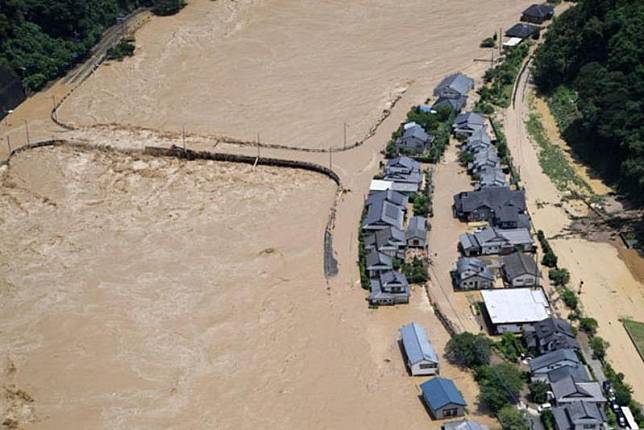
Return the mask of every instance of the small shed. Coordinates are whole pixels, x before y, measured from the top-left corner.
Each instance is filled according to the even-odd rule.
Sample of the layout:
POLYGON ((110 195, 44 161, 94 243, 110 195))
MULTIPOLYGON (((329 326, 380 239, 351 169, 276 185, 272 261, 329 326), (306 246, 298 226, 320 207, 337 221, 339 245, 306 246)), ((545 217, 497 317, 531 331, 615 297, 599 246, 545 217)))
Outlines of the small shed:
POLYGON ((537 24, 541 24, 546 21, 550 19, 554 16, 554 8, 551 6, 543 4, 533 4, 524 10, 521 17, 521 21, 523 21, 537 24))
POLYGON ((459 391, 456 387, 452 380, 440 377, 435 377, 420 385, 423 400, 434 419, 441 419, 460 416, 464 415, 467 404, 459 391))
POLYGON ((439 366, 438 357, 433 347, 429 341, 427 335, 425 328, 419 324, 413 322, 400 328, 401 342, 405 352, 407 365, 410 371, 413 376, 424 375, 435 375, 439 373, 439 366))

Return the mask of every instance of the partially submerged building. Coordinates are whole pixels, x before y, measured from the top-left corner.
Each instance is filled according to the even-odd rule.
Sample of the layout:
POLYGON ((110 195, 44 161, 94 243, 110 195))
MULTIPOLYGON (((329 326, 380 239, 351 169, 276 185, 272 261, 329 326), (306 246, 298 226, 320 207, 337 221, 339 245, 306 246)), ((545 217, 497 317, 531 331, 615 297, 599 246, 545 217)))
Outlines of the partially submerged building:
POLYGON ((583 366, 575 350, 571 349, 562 349, 560 350, 556 350, 532 359, 529 363, 529 369, 532 376, 533 380, 544 380, 551 371, 565 367, 576 367, 583 366))
POLYGON ((524 23, 517 23, 505 32, 506 37, 510 37, 524 39, 531 37, 534 39, 538 39, 540 34, 541 28, 535 25, 524 23))
POLYGON ((476 131, 481 128, 485 127, 485 119, 480 114, 473 112, 466 112, 458 115, 455 120, 453 126, 452 126, 454 134, 458 137, 468 138, 470 136, 476 131))
POLYGON ((509 254, 515 251, 528 252, 533 252, 535 247, 534 242, 528 230, 524 228, 512 229, 486 228, 482 230, 472 233, 464 233, 459 236, 459 250, 466 256, 491 255, 502 255, 509 254))
POLYGON ((441 426, 441 430, 489 430, 489 427, 472 420, 459 420, 455 421, 451 421, 446 423, 441 426))
POLYGON ((606 420, 603 410, 595 403, 576 401, 562 406, 553 408, 552 413, 555 423, 556 430, 597 430, 604 429, 604 423, 606 420))
POLYGON ((493 187, 506 187, 507 185, 506 178, 504 172, 498 167, 484 167, 478 174, 478 183, 474 190, 479 190, 484 188, 493 187))
POLYGON ((548 20, 552 19, 554 15, 554 7, 546 4, 533 4, 524 10, 521 17, 521 21, 528 22, 536 24, 541 24, 548 20))
POLYGON ((491 332, 501 334, 508 332, 513 333, 519 333, 523 325, 540 321, 550 316, 551 312, 548 301, 542 289, 522 288, 517 289, 510 289, 482 290, 481 293, 483 300, 485 313, 489 323, 491 332))
POLYGON ((389 271, 387 272, 381 272, 375 277, 370 280, 371 291, 368 299, 371 304, 378 305, 389 305, 409 303, 409 285, 405 276, 401 273, 397 271, 389 271))
POLYGON ((407 244, 406 239, 405 232, 394 227, 389 227, 384 229, 370 232, 364 238, 364 242, 365 250, 368 252, 374 249, 391 257, 404 258, 404 250, 407 244))
POLYGON ((410 219, 406 233, 406 241, 408 247, 417 248, 425 248, 427 244, 427 225, 426 218, 421 216, 414 216, 410 218, 410 219))
POLYGON ((400 328, 401 342, 405 353, 407 366, 413 376, 424 375, 435 375, 439 373, 439 362, 438 357, 433 347, 429 341, 426 330, 422 325, 413 322, 400 328))
POLYGON ((440 377, 435 377, 420 385, 423 400, 434 419, 441 419, 460 416, 464 416, 464 411, 467 404, 461 394, 456 387, 452 380, 440 377))
POLYGON ((395 147, 403 153, 414 153, 419 154, 424 152, 429 149, 430 145, 434 138, 433 136, 429 134, 419 125, 415 125, 404 130, 403 135, 395 140, 395 147))
POLYGON ((460 257, 456 264, 456 267, 452 274, 454 285, 457 289, 464 290, 475 290, 493 288, 495 281, 495 276, 485 263, 481 259, 470 257, 460 257))
POLYGON ((557 405, 566 405, 566 404, 580 401, 594 403, 602 406, 607 400, 603 395, 601 385, 597 382, 577 382, 571 377, 567 377, 555 382, 551 384, 551 390, 553 399, 557 405))
POLYGON ((540 274, 536 261, 535 263, 534 255, 529 255, 519 252, 515 252, 503 257, 502 262, 502 271, 504 280, 508 286, 515 287, 538 286, 540 282, 540 274))
POLYGON ((367 272, 370 277, 378 276, 379 273, 393 270, 393 264, 392 257, 380 252, 375 249, 371 249, 367 254, 366 259, 366 268, 367 272))
POLYGON ((474 80, 468 77, 462 73, 458 72, 444 78, 434 89, 434 95, 439 98, 456 99, 467 95, 474 87, 474 80))
POLYGON ((391 227, 401 230, 403 229, 404 215, 406 209, 407 197, 394 191, 389 190, 387 191, 378 191, 370 193, 367 199, 367 212, 362 226, 363 230, 369 231, 385 229, 391 227))
POLYGON ((550 317, 523 327, 523 335, 528 349, 538 354, 543 354, 562 349, 570 349, 579 350, 580 348, 575 335, 570 324, 565 319, 550 317))
POLYGON ((496 226, 495 219, 499 222, 504 222, 504 218, 512 212, 516 215, 524 214, 526 210, 526 205, 525 194, 523 190, 512 190, 508 187, 490 187, 479 190, 458 193, 454 197, 454 202, 453 206, 454 216, 465 221, 486 221, 496 226))

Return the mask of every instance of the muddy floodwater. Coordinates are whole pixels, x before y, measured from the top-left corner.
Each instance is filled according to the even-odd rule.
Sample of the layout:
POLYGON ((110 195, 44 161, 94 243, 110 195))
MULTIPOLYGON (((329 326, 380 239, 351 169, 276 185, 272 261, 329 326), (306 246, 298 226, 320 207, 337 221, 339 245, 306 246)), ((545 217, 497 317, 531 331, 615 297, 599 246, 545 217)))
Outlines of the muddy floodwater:
MULTIPOLYGON (((352 372, 341 364, 323 366, 329 350, 339 356, 348 344, 357 355, 362 347, 349 337, 322 336, 341 330, 341 323, 326 303, 321 261, 325 216, 333 200, 336 185, 323 176, 305 172, 206 162, 182 162, 174 159, 130 158, 122 155, 46 147, 14 157, 8 170, 2 173, 0 203, 0 352, 3 384, 13 384, 33 397, 34 415, 24 417, 35 428, 258 428, 295 427, 299 416, 292 406, 301 403, 302 388, 308 390, 324 374, 352 372), (310 372, 313 362, 323 364, 310 372), (269 410, 275 421, 266 422, 269 410)), ((332 408, 353 389, 340 378, 333 386, 326 385, 326 408, 332 408)), ((14 413, 28 412, 19 404, 14 413)))
POLYGON ((189 132, 219 134, 254 141, 259 133, 261 142, 310 148, 324 148, 343 145, 345 121, 349 143, 362 139, 400 93, 409 88, 423 88, 424 97, 431 96, 431 86, 446 74, 472 67, 486 67, 486 63, 473 63, 474 58, 490 59, 491 51, 478 48, 481 39, 516 21, 529 0, 487 0, 483 6, 468 0, 437 1, 417 0, 355 0, 348 2, 312 0, 229 1, 191 0, 188 7, 176 16, 151 21, 137 33, 137 50, 134 57, 102 67, 70 97, 59 112, 61 119, 80 126, 111 123, 179 132, 184 125, 189 132))

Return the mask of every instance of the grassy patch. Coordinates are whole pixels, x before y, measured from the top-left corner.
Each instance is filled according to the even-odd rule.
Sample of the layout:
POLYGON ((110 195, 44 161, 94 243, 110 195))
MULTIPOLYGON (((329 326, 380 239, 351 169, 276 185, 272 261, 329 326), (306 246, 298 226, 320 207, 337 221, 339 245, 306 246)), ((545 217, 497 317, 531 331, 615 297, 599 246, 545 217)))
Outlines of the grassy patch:
POLYGON ((624 320, 623 324, 632 341, 635 345, 639 353, 643 361, 644 359, 644 323, 638 322, 631 320, 624 320))
POLYGON ((564 131, 576 120, 582 117, 577 107, 577 94, 568 87, 561 85, 554 90, 547 100, 548 105, 561 133, 564 131))
POLYGON ((568 162, 562 149, 550 141, 543 125, 541 116, 532 109, 531 110, 526 125, 527 130, 532 139, 536 142, 539 147, 538 159, 543 171, 554 183, 558 190, 563 191, 569 190, 572 185, 579 190, 592 191, 587 183, 580 177, 575 172, 568 162))

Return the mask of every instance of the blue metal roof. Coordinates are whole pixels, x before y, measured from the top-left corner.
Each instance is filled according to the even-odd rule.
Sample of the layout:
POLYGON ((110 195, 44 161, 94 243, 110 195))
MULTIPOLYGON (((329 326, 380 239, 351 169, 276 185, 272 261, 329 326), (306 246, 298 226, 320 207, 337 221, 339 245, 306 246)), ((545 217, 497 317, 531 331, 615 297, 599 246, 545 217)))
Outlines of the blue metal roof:
POLYGON ((423 398, 428 407, 434 411, 435 411, 449 404, 454 404, 463 406, 467 405, 461 394, 456 387, 452 380, 440 377, 435 377, 420 385, 422 392, 423 398))
POLYGON ((431 344, 428 340, 426 331, 424 327, 416 323, 413 322, 402 327, 400 330, 402 342, 408 359, 410 364, 415 364, 422 361, 429 361, 438 363, 438 358, 431 344))

